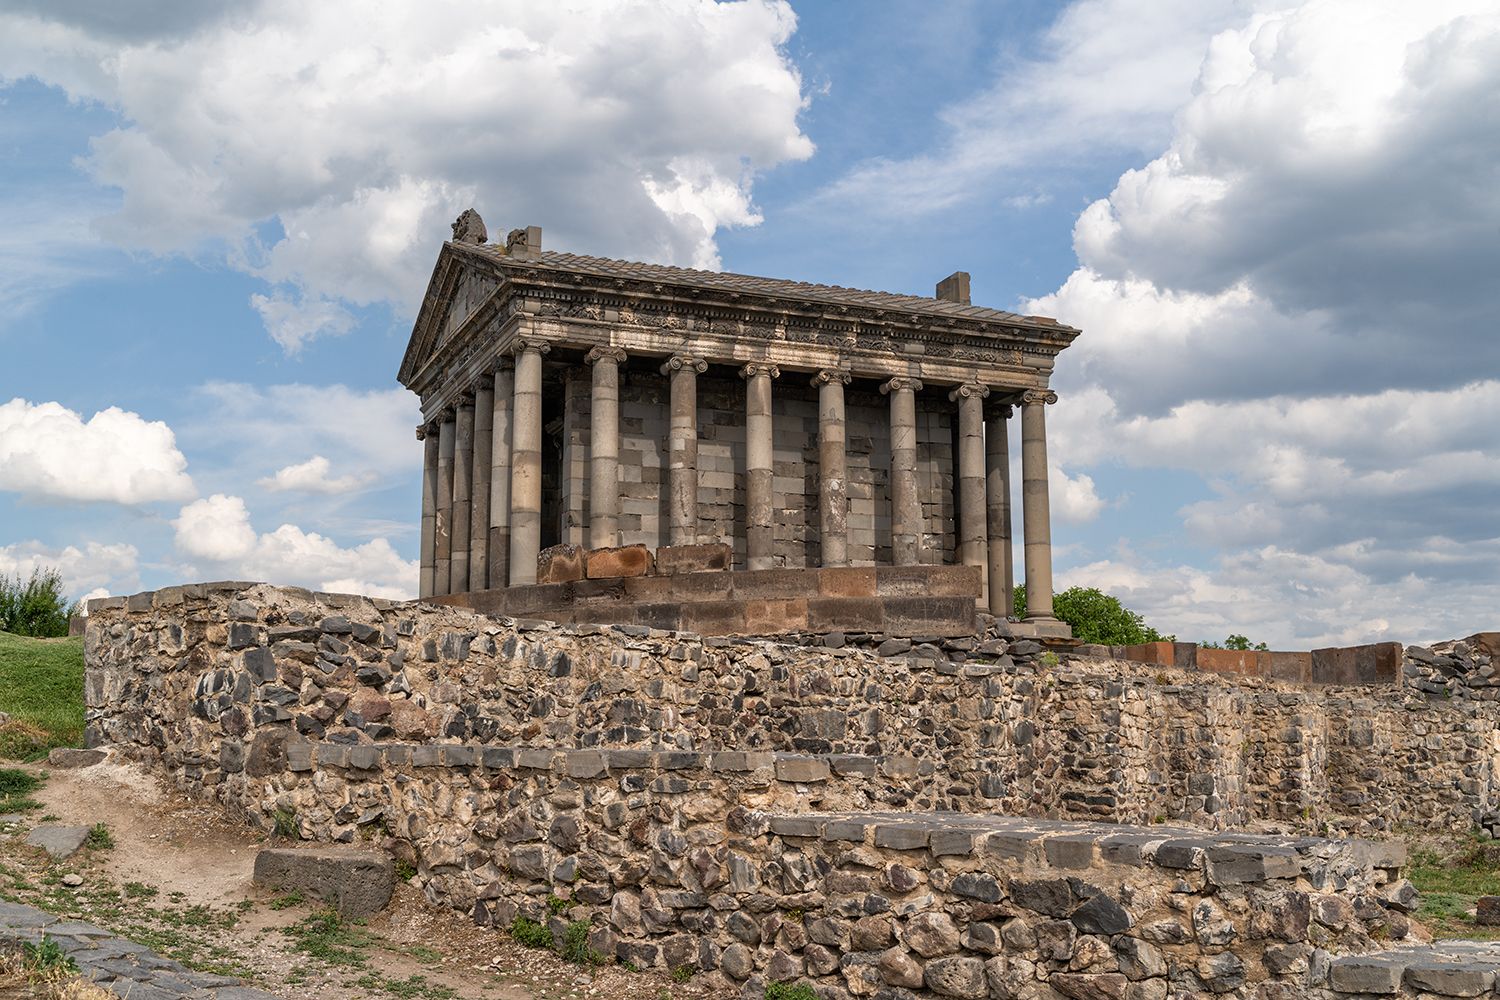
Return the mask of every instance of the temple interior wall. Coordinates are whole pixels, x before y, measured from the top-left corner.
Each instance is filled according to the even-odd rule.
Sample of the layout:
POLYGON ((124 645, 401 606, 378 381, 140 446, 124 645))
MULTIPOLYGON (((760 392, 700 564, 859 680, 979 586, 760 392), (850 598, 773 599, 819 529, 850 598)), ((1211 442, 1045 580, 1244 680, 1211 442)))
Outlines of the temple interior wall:
MULTIPOLYGON (((776 566, 796 568, 821 565, 818 526, 817 394, 803 373, 784 373, 773 385, 774 526, 776 566)), ((698 378, 698 541, 732 543, 737 567, 745 566, 745 382, 726 370, 712 369, 698 378)), ((626 367, 620 377, 620 544, 669 545, 669 522, 665 494, 669 385, 663 375, 626 367)), ((854 566, 891 565, 889 401, 871 386, 856 383, 846 389, 850 564, 854 566)), ((954 499, 953 404, 935 395, 917 396, 918 474, 925 529, 925 564, 956 563, 954 499)), ((548 431, 561 441, 560 542, 587 546, 589 470, 590 371, 582 366, 562 373, 554 388, 563 398, 562 422, 548 431)))

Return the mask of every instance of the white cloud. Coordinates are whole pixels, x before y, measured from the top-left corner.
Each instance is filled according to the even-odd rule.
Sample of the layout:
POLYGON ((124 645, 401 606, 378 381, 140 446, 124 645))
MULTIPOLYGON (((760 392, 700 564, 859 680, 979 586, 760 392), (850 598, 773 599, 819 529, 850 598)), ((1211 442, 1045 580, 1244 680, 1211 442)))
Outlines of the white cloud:
POLYGON ((347 323, 341 304, 391 303, 402 313, 414 309, 449 220, 475 203, 499 235, 516 225, 544 225, 548 244, 683 263, 716 264, 715 234, 721 226, 757 223, 749 192, 756 172, 812 154, 796 122, 804 103, 800 78, 783 50, 797 23, 789 5, 777 0, 640 0, 530 4, 437 0, 419 5, 265 0, 231 16, 220 5, 186 18, 112 18, 75 6, 29 3, 0 15, 0 79, 31 75, 119 109, 122 125, 95 138, 84 163, 96 181, 122 191, 122 209, 99 222, 100 231, 121 245, 157 253, 217 251, 274 286, 253 303, 288 352, 347 323), (255 235, 274 219, 283 234, 264 245, 255 235))
POLYGON ((302 586, 324 591, 355 593, 398 599, 414 598, 418 576, 418 562, 403 560, 386 539, 380 538, 352 547, 342 547, 330 538, 288 523, 261 535, 254 530, 244 501, 238 497, 217 494, 185 506, 175 522, 177 550, 204 565, 190 567, 201 575, 206 571, 215 576, 266 581, 274 584, 302 586))
POLYGON ((50 547, 38 541, 29 541, 0 546, 0 576, 19 576, 27 580, 35 570, 56 569, 62 576, 67 593, 77 599, 135 592, 140 589, 137 548, 128 544, 106 544, 90 541, 81 546, 69 545, 59 549, 50 547))
POLYGON ((35 500, 97 501, 131 504, 184 499, 195 492, 184 455, 178 450, 172 430, 163 422, 147 421, 136 414, 113 407, 97 412, 85 422, 80 414, 55 402, 33 403, 18 397, 0 406, 0 490, 9 490, 35 500))
MULTIPOLYGON (((1093 478, 1085 473, 1078 473, 1071 476, 1055 463, 1050 470, 1049 483, 1049 501, 1052 518, 1067 523, 1081 524, 1096 520, 1106 506, 1106 501, 1097 494, 1093 478)), ((1018 473, 1013 473, 1013 481, 1019 482, 1018 473)))
POLYGON ((215 494, 184 506, 173 523, 177 548, 187 556, 219 562, 241 559, 252 553, 258 537, 250 524, 249 513, 241 497, 215 494))
POLYGON ((304 462, 283 467, 272 476, 259 480, 257 485, 274 492, 303 492, 335 495, 349 493, 369 484, 374 478, 373 474, 352 474, 336 477, 331 475, 331 462, 321 455, 316 455, 304 462))

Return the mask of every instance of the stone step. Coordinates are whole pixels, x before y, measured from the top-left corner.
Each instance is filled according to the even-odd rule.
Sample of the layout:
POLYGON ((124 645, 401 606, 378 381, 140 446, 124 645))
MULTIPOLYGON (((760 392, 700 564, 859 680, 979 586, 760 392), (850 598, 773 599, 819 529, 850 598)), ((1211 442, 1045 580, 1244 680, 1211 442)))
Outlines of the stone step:
POLYGON ((1342 994, 1387 995, 1409 992, 1454 997, 1476 997, 1493 995, 1500 972, 1500 942, 1441 940, 1424 945, 1411 945, 1368 954, 1334 958, 1329 967, 1329 989, 1342 994))
POLYGON ((346 918, 368 917, 384 909, 389 902, 395 886, 394 864, 390 856, 382 852, 350 848, 326 847, 304 848, 265 848, 258 853, 254 864, 253 881, 258 886, 283 891, 300 891, 331 904, 346 918))

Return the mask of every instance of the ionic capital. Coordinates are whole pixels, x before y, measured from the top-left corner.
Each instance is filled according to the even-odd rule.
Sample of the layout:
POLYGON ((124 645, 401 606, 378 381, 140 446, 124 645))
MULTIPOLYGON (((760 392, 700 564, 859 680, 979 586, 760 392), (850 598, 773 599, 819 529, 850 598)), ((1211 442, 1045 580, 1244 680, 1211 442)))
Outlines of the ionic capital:
POLYGON ((841 369, 824 369, 816 373, 811 380, 811 384, 816 387, 837 382, 842 385, 849 385, 853 378, 850 373, 841 369))
POLYGON ((739 375, 746 379, 759 376, 767 376, 773 379, 779 378, 780 372, 777 365, 766 363, 752 363, 745 364, 739 371, 739 375))
POLYGON ((661 374, 666 375, 686 369, 698 374, 705 372, 707 367, 707 362, 695 356, 687 354, 675 354, 661 365, 661 374))
POLYGON ((619 365, 625 362, 627 355, 624 349, 616 346, 595 346, 588 351, 584 358, 585 364, 592 365, 600 361, 608 361, 619 365))
POLYGON ((429 431, 428 425, 422 424, 424 425, 418 425, 415 429, 415 436, 418 441, 425 441, 429 431))
POLYGON ((551 343, 545 340, 521 339, 515 342, 512 349, 512 354, 518 358, 523 354, 529 352, 544 356, 551 351, 551 343))
POLYGON ((1021 405, 1042 405, 1053 404, 1057 402, 1058 396, 1056 392, 1044 389, 1032 389, 1023 393, 1021 397, 1021 405))
POLYGON ((476 401, 475 394, 472 389, 468 389, 461 392, 456 396, 455 403, 456 408, 460 410, 466 408, 472 409, 475 405, 476 401))
POLYGON ((879 388, 882 394, 888 394, 893 392, 908 391, 914 392, 923 390, 923 384, 919 379, 912 377, 896 376, 881 384, 879 388))
POLYGON ((991 389, 987 386, 977 383, 963 383, 949 393, 949 401, 956 401, 962 398, 977 398, 982 400, 989 396, 991 389))
POLYGON ((1007 420, 1011 418, 1015 409, 1010 403, 994 403, 986 406, 984 411, 986 419, 1000 419, 1007 420))
POLYGON ((494 371, 497 373, 513 371, 514 367, 514 358, 509 355, 500 355, 495 362, 494 371))

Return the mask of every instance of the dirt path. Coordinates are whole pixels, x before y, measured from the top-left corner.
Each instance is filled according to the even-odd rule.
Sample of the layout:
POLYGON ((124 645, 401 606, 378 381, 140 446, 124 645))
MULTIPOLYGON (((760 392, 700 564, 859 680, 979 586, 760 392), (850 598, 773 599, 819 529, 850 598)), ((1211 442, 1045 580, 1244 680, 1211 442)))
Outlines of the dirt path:
POLYGON ((397 997, 426 1000, 689 1000, 709 995, 699 987, 611 966, 591 970, 565 962, 551 952, 523 948, 502 933, 476 927, 460 914, 428 905, 417 889, 401 883, 390 908, 364 925, 334 929, 318 923, 316 901, 294 901, 258 890, 250 883, 254 858, 265 837, 226 821, 216 806, 191 802, 131 767, 105 763, 77 770, 36 769, 47 773, 47 783, 36 795, 49 822, 86 826, 104 822, 115 844, 111 849, 89 849, 60 864, 20 844, 25 833, 0 838, 0 895, 107 927, 194 967, 240 976, 284 997, 347 1000, 397 997), (60 880, 69 872, 83 876, 84 885, 68 889, 60 880))

